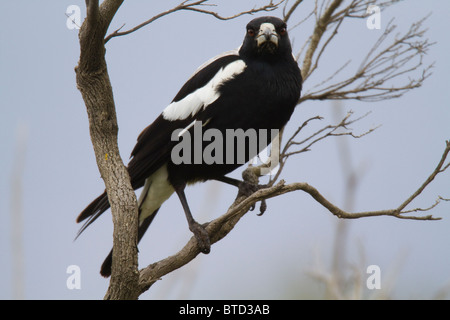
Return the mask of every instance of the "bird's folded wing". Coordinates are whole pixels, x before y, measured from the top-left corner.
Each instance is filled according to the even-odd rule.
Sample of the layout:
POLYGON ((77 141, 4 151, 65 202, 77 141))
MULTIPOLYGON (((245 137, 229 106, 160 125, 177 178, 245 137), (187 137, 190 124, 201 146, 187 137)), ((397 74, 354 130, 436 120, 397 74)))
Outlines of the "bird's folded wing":
POLYGON ((236 51, 231 51, 211 60, 196 71, 192 77, 187 81, 174 98, 171 104, 165 108, 161 115, 138 136, 137 142, 131 154, 132 158, 128 166, 131 181, 134 189, 142 187, 145 183, 145 179, 170 159, 172 147, 178 142, 171 140, 172 134, 175 130, 186 128, 196 120, 204 121, 208 120, 205 111, 206 106, 213 103, 220 95, 219 89, 222 84, 241 72, 245 69, 245 64, 240 58, 236 51))

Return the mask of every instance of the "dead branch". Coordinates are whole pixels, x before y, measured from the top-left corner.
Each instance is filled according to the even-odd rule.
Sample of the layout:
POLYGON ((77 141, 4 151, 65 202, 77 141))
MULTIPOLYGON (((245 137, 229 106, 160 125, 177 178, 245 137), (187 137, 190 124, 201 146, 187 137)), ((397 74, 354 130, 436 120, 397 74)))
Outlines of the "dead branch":
MULTIPOLYGON (((388 23, 383 33, 361 62, 359 68, 352 68, 352 59, 332 71, 329 77, 316 84, 308 85, 309 89, 303 93, 299 103, 309 100, 338 100, 351 99, 363 101, 376 101, 399 97, 410 90, 421 86, 424 81, 430 76, 433 63, 424 66, 424 56, 432 45, 425 37, 426 30, 423 26, 427 16, 411 25, 409 29, 402 35, 393 35, 397 28, 392 21, 388 23), (344 70, 348 73, 351 69, 349 76, 337 80, 344 70)), ((377 2, 373 0, 353 0, 346 4, 342 1, 335 0, 328 2, 324 1, 319 5, 317 1, 312 12, 290 29, 292 30, 312 17, 315 17, 315 25, 310 37, 306 41, 296 56, 299 61, 304 54, 302 66, 302 75, 305 82, 319 68, 321 59, 329 45, 335 40, 342 23, 352 18, 367 18, 366 10, 369 5, 377 5, 382 11, 400 0, 377 2)), ((290 9, 295 9, 303 2, 297 0, 290 9)), ((289 9, 284 15, 285 19, 289 19, 292 13, 289 9)))
POLYGON ((206 6, 213 7, 217 5, 208 3, 206 3, 210 0, 202 0, 193 2, 190 0, 185 0, 173 8, 158 14, 149 19, 142 23, 126 31, 120 31, 124 25, 120 28, 116 30, 105 38, 105 43, 114 37, 126 35, 136 31, 160 18, 172 13, 185 10, 192 11, 214 16, 216 18, 220 20, 230 20, 236 18, 240 16, 249 14, 251 15, 262 11, 269 12, 277 9, 279 5, 286 0, 282 0, 276 3, 272 0, 266 5, 237 13, 237 14, 229 16, 223 16, 218 13, 214 11, 208 10, 201 8, 206 6))
POLYGON ((286 13, 287 4, 288 6, 288 2, 287 0, 283 9, 283 18, 285 22, 288 22, 291 16, 297 8, 301 3, 304 0, 296 0, 296 1, 286 13))
MULTIPOLYGON (((282 149, 280 149, 279 156, 279 167, 275 174, 271 177, 268 185, 271 186, 278 180, 289 158, 295 155, 310 151, 313 145, 330 137, 336 137, 349 136, 357 139, 361 138, 377 129, 379 126, 370 129, 362 133, 358 134, 355 133, 348 127, 353 124, 363 119, 369 115, 369 113, 356 118, 352 118, 353 112, 349 111, 339 123, 335 124, 330 124, 325 126, 306 137, 301 140, 295 140, 306 126, 315 120, 323 120, 323 118, 319 116, 312 117, 299 126, 293 134, 289 138, 282 149)), ((257 168, 252 170, 259 176, 257 168)))
POLYGON ((300 100, 300 102, 307 100, 340 99, 353 99, 363 101, 376 101, 400 97, 409 90, 420 87, 431 74, 432 63, 421 70, 419 68, 423 66, 423 58, 432 44, 426 39, 422 39, 426 30, 422 28, 425 18, 413 24, 405 34, 395 39, 392 43, 382 48, 381 47, 392 34, 396 28, 392 21, 389 22, 384 32, 363 60, 360 66, 353 75, 345 79, 326 86, 324 84, 335 78, 337 74, 347 67, 348 63, 338 70, 326 80, 313 87, 314 91, 306 92, 300 100), (403 84, 397 84, 399 79, 413 73, 418 74, 407 79, 403 84))
POLYGON ((117 139, 118 135, 118 126, 113 95, 105 58, 104 37, 111 20, 124 0, 105 0, 100 7, 98 0, 86 0, 87 17, 80 30, 80 59, 78 65, 75 69, 77 85, 85 103, 89 121, 90 133, 97 163, 101 176, 104 181, 111 209, 114 224, 113 243, 114 247, 112 273, 110 284, 106 298, 113 299, 137 299, 135 288, 138 280, 137 244, 138 213, 136 197, 130 182, 128 172, 120 156, 117 139), (130 230, 137 230, 131 233, 130 230))
MULTIPOLYGON (((296 191, 302 191, 308 194, 331 213, 339 218, 346 219, 353 219, 380 216, 388 216, 401 219, 418 220, 440 220, 431 215, 423 216, 418 216, 404 215, 412 211, 403 209, 412 201, 417 198, 427 185, 440 173, 449 166, 446 162, 448 154, 450 151, 450 142, 446 140, 446 147, 437 166, 431 174, 417 191, 413 193, 410 197, 396 208, 385 210, 357 212, 348 212, 343 210, 329 201, 315 188, 307 183, 301 182, 286 185, 283 179, 273 186, 259 190, 249 197, 236 199, 225 214, 214 220, 206 224, 206 228, 211 240, 211 244, 215 243, 225 237, 256 202, 275 197, 296 191)), ((139 284, 141 293, 149 289, 154 283, 165 275, 185 265, 194 259, 200 252, 196 243, 195 237, 192 237, 184 247, 177 253, 160 261, 153 263, 140 271, 140 275, 139 284)), ((424 211, 428 209, 421 209, 424 211)))
POLYGON ((306 80, 311 72, 310 68, 311 68, 313 56, 317 49, 319 42, 327 29, 330 23, 333 12, 342 4, 343 0, 334 0, 325 10, 316 21, 315 29, 314 29, 304 60, 301 70, 303 79, 306 80))

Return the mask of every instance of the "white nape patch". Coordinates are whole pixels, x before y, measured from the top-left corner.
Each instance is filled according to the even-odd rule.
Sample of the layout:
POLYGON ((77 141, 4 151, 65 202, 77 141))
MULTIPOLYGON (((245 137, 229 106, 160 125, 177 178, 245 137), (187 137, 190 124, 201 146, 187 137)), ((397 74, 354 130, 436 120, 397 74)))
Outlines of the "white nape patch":
POLYGON ((144 187, 140 195, 138 203, 141 210, 139 221, 139 225, 141 225, 145 218, 149 217, 151 215, 174 193, 174 189, 168 180, 168 176, 167 165, 165 164, 156 171, 149 177, 146 179, 144 187))
POLYGON ((220 95, 218 90, 220 86, 245 70, 246 66, 245 62, 242 60, 236 60, 218 71, 214 77, 204 86, 191 93, 181 100, 176 102, 173 102, 165 108, 162 114, 165 119, 171 121, 178 120, 182 120, 194 115, 199 112, 201 108, 205 108, 218 99, 220 95))

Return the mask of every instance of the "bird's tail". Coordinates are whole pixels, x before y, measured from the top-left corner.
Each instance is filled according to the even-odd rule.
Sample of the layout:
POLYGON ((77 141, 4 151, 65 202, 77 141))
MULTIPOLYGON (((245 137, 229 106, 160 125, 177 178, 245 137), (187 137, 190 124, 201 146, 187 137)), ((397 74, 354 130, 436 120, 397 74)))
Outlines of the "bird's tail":
MULTIPOLYGON (((168 181, 168 176, 166 166, 163 166, 152 174, 145 182, 144 187, 138 200, 139 214, 138 241, 139 242, 153 220, 160 207, 171 195, 174 191, 172 186, 168 181)), ((105 211, 110 208, 107 194, 106 191, 94 200, 81 212, 77 218, 76 222, 86 221, 77 234, 76 238, 105 211)), ((103 264, 100 272, 102 276, 107 277, 111 275, 112 255, 112 249, 103 264)))
MULTIPOLYGON (((87 220, 80 229, 75 239, 79 237, 82 232, 91 224, 104 212, 110 208, 110 206, 107 195, 106 191, 99 196, 88 205, 79 215, 76 220, 77 223, 87 220)), ((159 209, 158 207, 156 210, 141 222, 138 228, 138 243, 145 233, 155 216, 159 209)), ((109 254, 104 261, 101 267, 100 274, 105 277, 109 277, 111 275, 112 257, 112 249, 109 254)), ((139 207, 141 206, 142 199, 140 199, 139 207)), ((141 208, 139 208, 139 214, 140 215, 141 208)))
POLYGON ((79 237, 82 232, 91 224, 104 212, 110 207, 106 191, 99 196, 88 205, 79 215, 76 220, 77 224, 85 220, 86 221, 81 228, 77 234, 75 239, 79 237))
MULTIPOLYGON (((150 215, 145 219, 142 222, 139 226, 138 231, 138 244, 139 242, 153 220, 157 213, 159 209, 158 207, 151 215, 150 215)), ((100 274, 104 277, 109 277, 111 274, 112 258, 112 254, 113 252, 112 249, 104 261, 101 267, 100 274)))

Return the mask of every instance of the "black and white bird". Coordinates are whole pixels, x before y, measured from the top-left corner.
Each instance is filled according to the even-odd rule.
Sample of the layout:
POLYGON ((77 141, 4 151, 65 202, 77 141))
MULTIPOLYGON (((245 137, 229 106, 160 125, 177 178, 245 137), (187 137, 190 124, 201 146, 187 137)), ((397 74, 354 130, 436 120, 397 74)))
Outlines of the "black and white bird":
MULTIPOLYGON (((252 129, 281 130, 289 120, 299 99, 302 85, 300 69, 292 54, 292 50, 285 22, 275 17, 260 17, 250 21, 246 27, 246 34, 242 45, 236 50, 227 52, 212 59, 199 68, 184 85, 155 121, 142 131, 131 154, 131 159, 127 167, 134 190, 144 187, 138 200, 139 210, 139 223, 138 236, 139 242, 162 205, 174 192, 178 195, 187 218, 189 229, 194 233, 201 252, 208 253, 210 249, 209 237, 204 228, 194 220, 184 193, 185 185, 214 179, 238 186, 241 181, 224 176, 243 164, 237 161, 218 161, 213 163, 183 162, 173 161, 172 150, 180 142, 173 138, 176 131, 180 137, 193 132, 196 124, 201 124, 202 130, 213 129, 224 134, 227 129, 252 129)), ((85 208, 78 216, 77 223, 86 220, 78 235, 110 207, 106 191, 85 208)), ((111 274, 112 250, 101 267, 100 274, 106 277, 111 274)), ((258 141, 257 153, 270 144, 272 137, 268 136, 262 143, 258 141)), ((245 162, 255 155, 250 152, 245 152, 245 162)), ((203 141, 202 151, 209 145, 203 141)), ((193 148, 196 148, 193 138, 191 142, 193 148)), ((225 146, 223 152, 231 152, 225 146)))

